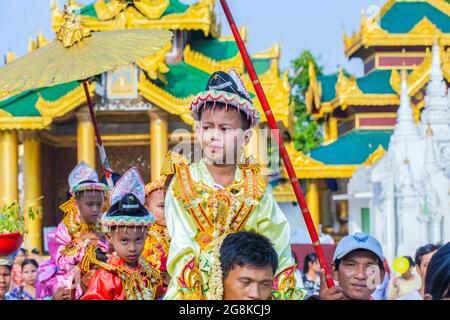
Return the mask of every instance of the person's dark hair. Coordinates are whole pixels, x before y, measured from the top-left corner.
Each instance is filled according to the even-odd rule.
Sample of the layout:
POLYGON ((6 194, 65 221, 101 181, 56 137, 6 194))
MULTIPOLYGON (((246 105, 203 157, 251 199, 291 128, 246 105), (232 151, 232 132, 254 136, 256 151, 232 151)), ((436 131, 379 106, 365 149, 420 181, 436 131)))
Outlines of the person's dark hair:
MULTIPOLYGON (((231 109, 238 113, 240 121, 241 121, 241 128, 244 130, 248 130, 250 127, 251 123, 249 119, 245 113, 232 106, 228 106, 228 111, 230 109, 231 109)), ((199 118, 201 121, 202 112, 206 109, 221 108, 225 108, 227 107, 224 103, 218 102, 207 102, 198 110, 199 118)))
POLYGON ((18 253, 20 251, 26 256, 28 256, 28 251, 24 248, 19 248, 18 253))
POLYGON ((34 247, 31 251, 31 253, 38 255, 40 255, 40 253, 39 249, 35 248, 34 247))
POLYGON ((423 256, 435 251, 436 251, 442 246, 440 245, 435 245, 430 243, 430 244, 425 245, 420 247, 416 250, 415 257, 415 264, 420 267, 422 259, 423 256))
POLYGON ((224 240, 220 249, 220 260, 222 268, 223 279, 226 279, 230 271, 231 271, 237 267, 250 266, 260 268, 268 266, 271 266, 274 274, 278 265, 278 256, 271 242, 266 237, 254 232, 242 231, 230 234, 224 240))
MULTIPOLYGON (((76 200, 79 200, 82 196, 83 195, 85 194, 85 191, 81 191, 76 193, 75 194, 74 196, 76 200)), ((86 180, 81 182, 80 183, 80 184, 89 183, 97 183, 96 181, 90 180, 86 180)))
POLYGON ((318 258, 316 254, 312 252, 307 255, 306 256, 304 261, 304 265, 303 272, 304 273, 306 274, 309 270, 309 266, 310 262, 314 263, 315 262, 319 259, 318 258))
POLYGON ((12 270, 12 265, 0 265, 1 268, 2 266, 7 268, 7 269, 9 272, 10 274, 12 270))
POLYGON ((23 269, 26 265, 33 265, 37 268, 39 268, 39 266, 36 260, 32 259, 25 259, 23 263, 22 264, 22 271, 23 269))
MULTIPOLYGON (((371 253, 376 256, 378 263, 378 267, 379 265, 380 270, 385 270, 384 263, 384 261, 380 260, 378 256, 377 257, 376 254, 369 250, 361 249, 357 249, 360 250, 367 251, 371 253)), ((333 262, 335 265, 336 270, 340 269, 339 268, 340 264, 345 257, 345 255, 343 258, 334 260, 333 262)))
POLYGON ((425 279, 425 288, 424 292, 431 295, 433 300, 440 300, 444 298, 450 298, 450 242, 449 242, 438 250, 433 256, 429 262, 425 279))
POLYGON ((406 258, 408 260, 409 264, 410 267, 414 267, 415 265, 415 263, 411 256, 404 256, 404 258, 406 258))

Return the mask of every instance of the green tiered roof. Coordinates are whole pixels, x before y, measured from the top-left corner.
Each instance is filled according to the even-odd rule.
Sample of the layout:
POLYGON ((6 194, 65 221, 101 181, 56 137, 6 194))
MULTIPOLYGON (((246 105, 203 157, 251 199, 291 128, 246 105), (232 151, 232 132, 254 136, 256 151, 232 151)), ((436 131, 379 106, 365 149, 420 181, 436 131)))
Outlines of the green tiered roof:
POLYGON ((314 159, 322 162, 328 165, 357 165, 361 164, 377 149, 379 145, 382 145, 385 150, 387 150, 392 131, 388 130, 382 131, 377 131, 362 130, 358 131, 353 131, 341 137, 333 143, 328 145, 319 147, 311 151, 311 155, 314 159))
MULTIPOLYGON (((390 83, 391 70, 375 70, 370 73, 362 77, 356 79, 357 84, 363 93, 368 94, 396 94, 390 83)), ((317 76, 318 80, 321 84, 322 88, 322 94, 321 101, 323 103, 332 101, 336 96, 336 91, 335 87, 338 80, 338 74, 332 74, 328 75, 317 76)))
MULTIPOLYGON (((189 7, 190 6, 182 3, 178 0, 170 0, 169 6, 168 6, 166 10, 163 14, 163 17, 170 14, 175 14, 184 13, 189 7)), ((80 11, 81 15, 90 16, 96 18, 98 18, 95 8, 94 3, 85 6, 80 9, 80 11)))
POLYGON ((36 90, 29 90, 4 100, 0 102, 0 109, 5 111, 16 117, 37 117, 41 115, 35 106, 40 94, 44 100, 49 101, 55 101, 67 94, 71 91, 75 89, 81 85, 76 81, 65 84, 59 85, 52 87, 44 88, 36 90))
POLYGON ((322 88, 322 91, 321 102, 329 102, 335 98, 336 97, 336 93, 335 86, 337 82, 338 78, 338 74, 334 74, 330 75, 326 75, 318 76, 318 80, 321 84, 322 88))
POLYGON ((425 2, 413 2, 396 2, 385 14, 381 19, 380 24, 381 28, 382 28, 390 33, 408 33, 418 23, 425 17, 438 27, 443 33, 450 33, 450 17, 433 6, 429 3, 425 2))
POLYGON ((217 61, 221 61, 230 59, 234 57, 238 54, 238 47, 234 41, 223 41, 215 39, 205 39, 198 41, 193 41, 191 44, 191 48, 195 51, 202 53, 202 54, 211 58, 217 61))
POLYGON ((391 70, 375 70, 365 76, 356 79, 359 88, 366 94, 396 94, 390 84, 391 70))
POLYGON ((204 90, 210 75, 207 73, 188 64, 182 62, 174 65, 170 65, 170 69, 169 72, 164 74, 168 82, 167 84, 162 87, 165 90, 171 94, 179 98, 183 98, 187 97, 191 95, 195 95, 200 92, 204 90))
POLYGON ((259 75, 263 74, 267 71, 268 71, 272 62, 272 59, 268 59, 260 58, 257 59, 253 58, 252 61, 254 65, 256 71, 259 75))

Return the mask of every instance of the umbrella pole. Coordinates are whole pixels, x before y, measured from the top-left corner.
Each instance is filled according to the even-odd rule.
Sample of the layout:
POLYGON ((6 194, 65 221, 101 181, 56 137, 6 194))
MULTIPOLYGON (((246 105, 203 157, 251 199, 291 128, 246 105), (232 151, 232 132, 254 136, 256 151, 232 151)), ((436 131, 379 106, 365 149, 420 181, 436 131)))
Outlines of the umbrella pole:
POLYGON ((314 248, 320 263, 325 272, 326 281, 328 288, 334 287, 334 283, 330 271, 329 267, 322 249, 316 229, 306 202, 298 179, 294 170, 288 153, 284 145, 283 139, 280 133, 278 126, 274 117, 267 99, 245 45, 242 39, 226 0, 220 0, 223 9, 239 49, 245 65, 265 114, 268 122, 279 148, 280 155, 283 161, 300 207, 314 248))
POLYGON ((111 188, 115 187, 111 176, 112 170, 109 164, 106 153, 100 133, 98 126, 94 109, 92 101, 89 92, 87 80, 83 81, 83 85, 86 97, 91 118, 92 123, 94 128, 96 139, 101 160, 102 165, 104 169, 104 173, 109 187, 111 188))

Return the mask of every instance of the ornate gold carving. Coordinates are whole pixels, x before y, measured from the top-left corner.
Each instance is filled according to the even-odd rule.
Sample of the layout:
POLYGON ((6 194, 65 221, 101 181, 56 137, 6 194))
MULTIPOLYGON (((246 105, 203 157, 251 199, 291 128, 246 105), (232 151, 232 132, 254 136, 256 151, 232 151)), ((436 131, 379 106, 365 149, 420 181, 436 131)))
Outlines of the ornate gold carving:
MULTIPOLYGON (((343 38, 346 55, 350 57, 358 51, 362 46, 366 47, 379 46, 432 46, 436 37, 439 37, 441 46, 450 46, 450 35, 443 33, 426 17, 422 18, 408 33, 400 33, 396 34, 387 32, 380 27, 378 22, 381 16, 370 18, 362 16, 361 20, 360 31, 353 33, 350 37, 344 34, 343 38)), ((440 10, 446 12, 450 12, 450 5, 439 0, 435 0, 431 3, 440 10)), ((385 8, 380 12, 386 12, 385 8)), ((390 1, 388 4, 393 5, 390 1)))
MULTIPOLYGON (((211 35, 214 37, 219 37, 219 29, 216 20, 214 8, 215 8, 215 0, 201 0, 196 4, 192 5, 183 13, 170 14, 162 16, 168 5, 169 0, 160 0, 156 1, 146 0, 134 1, 134 6, 130 6, 127 2, 115 0, 108 2, 101 0, 96 3, 95 8, 98 17, 84 16, 80 17, 81 23, 85 25, 92 31, 102 31, 120 29, 130 29, 139 28, 181 30, 202 30, 206 36, 211 35)), ((56 4, 52 4, 52 26, 54 31, 58 30, 63 22, 62 14, 59 10, 56 4)))
MULTIPOLYGON (((68 112, 77 107, 83 102, 85 101, 85 93, 83 88, 80 84, 80 86, 76 88, 57 100, 53 101, 46 101, 40 95, 37 101, 35 107, 41 114, 43 118, 48 120, 49 123, 51 123, 52 119, 59 116, 63 115, 68 112)), ((95 82, 88 85, 89 91, 92 96, 95 91, 95 82)))
POLYGON ((6 64, 11 62, 12 61, 16 59, 16 55, 11 51, 9 49, 6 55, 6 64))
POLYGON ((64 21, 60 28, 56 34, 56 39, 62 42, 65 48, 67 48, 72 46, 76 43, 80 41, 84 38, 91 36, 90 30, 82 25, 79 24, 75 15, 75 14, 69 12, 65 10, 63 13, 63 17, 64 21))
POLYGON ((290 142, 285 145, 286 149, 291 157, 291 159, 292 163, 295 168, 302 168, 309 167, 324 166, 324 163, 323 163, 305 155, 304 153, 295 149, 294 144, 293 142, 290 142))
POLYGON ((158 79, 158 74, 163 73, 168 73, 169 69, 165 62, 166 55, 172 48, 172 43, 168 43, 164 48, 153 55, 143 59, 137 62, 137 64, 141 69, 146 71, 149 77, 154 80, 158 79))
POLYGON ((191 96, 181 99, 172 95, 163 89, 154 84, 146 78, 144 74, 141 72, 138 86, 138 90, 141 95, 148 100, 156 104, 161 108, 171 114, 179 115, 182 119, 184 121, 189 124, 193 124, 194 121, 191 115, 188 107, 191 101, 195 97, 191 96))
POLYGON ((189 45, 187 45, 184 50, 184 62, 193 66, 210 74, 216 71, 221 70, 228 70, 234 67, 240 74, 244 73, 244 66, 243 62, 239 53, 235 56, 227 60, 217 61, 199 52, 193 51, 189 45))
POLYGON ((313 109, 313 102, 315 106, 315 107, 319 109, 320 109, 321 105, 322 88, 320 82, 318 82, 315 70, 314 65, 311 60, 310 62, 309 60, 308 67, 308 74, 309 72, 310 81, 309 86, 305 95, 306 105, 307 111, 308 113, 312 113, 313 109))
POLYGON ((193 257, 183 269, 180 276, 177 280, 179 286, 179 290, 181 294, 181 298, 184 300, 203 300, 204 296, 203 297, 203 292, 201 276, 198 268, 196 259, 193 257))
POLYGON ((410 35, 417 35, 421 36, 423 35, 436 36, 441 34, 441 32, 427 17, 423 17, 421 21, 416 24, 408 33, 410 35))
MULTIPOLYGON (((247 43, 248 39, 248 29, 246 25, 239 27, 239 32, 244 43, 247 43)), ((221 41, 226 41, 224 42, 231 41, 235 41, 233 34, 226 36, 222 36, 218 39, 221 41)))
POLYGON ((296 281, 295 274, 296 264, 283 270, 273 278, 271 298, 273 300, 302 300, 305 298, 307 291, 300 289, 296 289, 296 281))
POLYGON ((377 162, 386 154, 386 150, 384 149, 382 145, 379 145, 377 149, 371 154, 369 156, 362 164, 362 166, 371 166, 375 164, 377 162))
POLYGON ((253 58, 260 59, 279 59, 281 56, 281 49, 279 43, 274 43, 272 47, 269 49, 265 51, 258 53, 252 55, 253 58))

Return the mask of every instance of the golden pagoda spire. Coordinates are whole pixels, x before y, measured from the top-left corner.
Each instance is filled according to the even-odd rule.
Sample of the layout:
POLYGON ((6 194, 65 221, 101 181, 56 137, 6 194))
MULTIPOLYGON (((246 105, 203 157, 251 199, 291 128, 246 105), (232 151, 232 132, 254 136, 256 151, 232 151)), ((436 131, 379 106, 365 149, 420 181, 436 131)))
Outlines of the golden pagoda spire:
POLYGON ((16 55, 10 50, 8 50, 5 56, 5 63, 7 64, 16 59, 16 55))
POLYGON ((433 131, 429 122, 427 123, 426 136, 428 137, 432 137, 433 135, 433 131))

